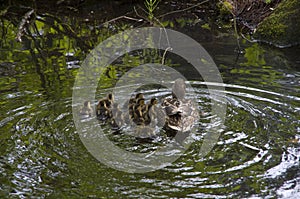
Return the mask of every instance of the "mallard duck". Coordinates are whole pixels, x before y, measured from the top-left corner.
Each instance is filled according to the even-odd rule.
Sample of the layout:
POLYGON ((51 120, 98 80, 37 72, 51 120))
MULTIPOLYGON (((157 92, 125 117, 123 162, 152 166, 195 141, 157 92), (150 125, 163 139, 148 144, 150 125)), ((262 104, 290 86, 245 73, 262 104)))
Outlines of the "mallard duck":
POLYGON ((90 101, 85 101, 83 106, 80 110, 79 113, 81 116, 91 117, 93 112, 93 108, 92 110, 90 101))
POLYGON ((99 101, 96 108, 96 114, 99 119, 104 120, 105 120, 111 117, 111 111, 112 105, 114 101, 114 97, 112 93, 109 93, 106 98, 104 98, 100 100, 99 101))
POLYGON ((166 122, 165 126, 173 130, 178 131, 185 132, 190 131, 195 122, 198 121, 199 115, 198 111, 194 104, 191 100, 185 98, 186 89, 186 85, 183 79, 179 78, 180 79, 176 79, 174 84, 172 88, 172 97, 168 98, 165 98, 162 103, 162 106, 165 111, 166 115, 166 122))

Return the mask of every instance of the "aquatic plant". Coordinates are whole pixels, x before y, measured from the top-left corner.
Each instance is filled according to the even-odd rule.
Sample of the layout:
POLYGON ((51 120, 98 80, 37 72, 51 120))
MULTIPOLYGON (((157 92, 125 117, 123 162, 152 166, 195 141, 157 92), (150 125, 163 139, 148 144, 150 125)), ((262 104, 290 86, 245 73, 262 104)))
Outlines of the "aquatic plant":
POLYGON ((153 19, 154 15, 153 13, 157 7, 160 1, 161 0, 145 0, 145 2, 144 3, 146 8, 147 8, 148 14, 148 18, 151 22, 153 19))

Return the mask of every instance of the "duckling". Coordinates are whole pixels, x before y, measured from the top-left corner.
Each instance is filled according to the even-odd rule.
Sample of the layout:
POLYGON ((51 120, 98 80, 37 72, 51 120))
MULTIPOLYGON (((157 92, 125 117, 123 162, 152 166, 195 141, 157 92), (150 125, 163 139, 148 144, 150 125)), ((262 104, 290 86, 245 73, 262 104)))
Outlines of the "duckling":
POLYGON ((130 104, 132 104, 137 103, 138 99, 144 99, 144 95, 142 93, 138 93, 134 96, 136 97, 130 98, 129 103, 130 104))
POLYGON ((156 107, 154 107, 158 104, 158 100, 155 98, 151 98, 150 102, 143 107, 143 117, 145 120, 145 125, 148 125, 152 122, 150 121, 154 121, 156 116, 156 107))
POLYGON ((134 105, 133 110, 132 118, 134 123, 136 123, 138 125, 144 124, 145 120, 143 116, 143 111, 145 107, 145 101, 142 97, 141 99, 138 99, 137 103, 134 105))
POLYGON ((129 115, 133 116, 134 109, 136 105, 138 105, 139 100, 145 99, 144 98, 144 97, 142 93, 138 93, 134 96, 136 97, 130 98, 128 105, 129 115))
POLYGON ((82 116, 91 117, 93 112, 93 110, 92 110, 90 101, 85 101, 83 107, 80 109, 79 114, 82 116))
POLYGON ((113 94, 109 93, 106 98, 104 98, 100 100, 99 101, 96 108, 96 114, 99 119, 104 120, 105 120, 111 117, 111 109, 114 99, 114 98, 113 94))
POLYGON ((146 105, 148 105, 148 110, 149 110, 154 106, 158 104, 158 100, 155 98, 151 98, 150 102, 148 102, 150 103, 146 105))
POLYGON ((165 111, 161 109, 162 108, 157 106, 158 102, 159 101, 155 98, 152 98, 146 108, 145 111, 147 114, 144 116, 146 121, 145 122, 146 126, 147 125, 151 124, 153 126, 163 127, 165 125, 166 115, 165 111))
POLYGON ((114 97, 112 93, 109 93, 107 96, 107 98, 105 102, 106 102, 107 107, 111 107, 111 105, 112 105, 114 101, 114 97))
POLYGON ((102 103, 101 102, 105 103, 108 108, 110 108, 114 101, 114 97, 112 93, 110 93, 107 95, 108 96, 104 98, 99 100, 98 104, 102 103))
POLYGON ((171 129, 172 130, 184 132, 190 131, 192 127, 198 119, 199 118, 199 114, 195 106, 191 100, 185 98, 186 87, 185 83, 183 79, 179 78, 180 79, 176 79, 174 84, 172 88, 172 97, 170 98, 165 98, 162 103, 162 106, 165 111, 166 115, 166 122, 165 126, 171 129))
POLYGON ((138 118, 138 115, 141 115, 141 110, 142 109, 138 108, 144 104, 144 97, 142 93, 137 93, 134 97, 130 98, 129 102, 125 104, 124 104, 123 108, 128 110, 128 112, 126 112, 123 114, 124 120, 125 123, 131 125, 136 122, 139 123, 143 122, 141 121, 137 121, 137 119, 135 120, 134 118, 138 118))
POLYGON ((110 114, 110 110, 107 106, 105 102, 106 101, 99 101, 98 105, 97 103, 96 114, 97 118, 101 120, 106 120, 108 119, 110 114))

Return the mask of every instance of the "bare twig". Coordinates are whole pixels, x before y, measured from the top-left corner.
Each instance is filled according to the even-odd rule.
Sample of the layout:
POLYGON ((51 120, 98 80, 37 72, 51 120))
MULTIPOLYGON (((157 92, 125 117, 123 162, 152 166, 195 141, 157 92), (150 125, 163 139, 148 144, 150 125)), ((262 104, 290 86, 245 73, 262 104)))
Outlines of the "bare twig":
POLYGON ((156 18, 161 18, 168 15, 172 14, 186 11, 199 6, 205 3, 209 2, 209 0, 206 0, 202 2, 189 7, 181 10, 177 10, 166 13, 159 16, 156 18))
POLYGON ((258 41, 256 40, 251 40, 246 37, 243 33, 241 33, 241 37, 248 41, 250 43, 254 43, 258 41))
POLYGON ((171 50, 172 48, 171 47, 167 47, 164 52, 163 55, 162 59, 162 63, 160 64, 164 65, 165 59, 165 58, 167 51, 171 50))
MULTIPOLYGON (((135 13, 137 16, 142 18, 147 21, 151 24, 152 24, 152 21, 151 21, 147 18, 140 15, 134 5, 134 9, 135 13)), ((145 10, 140 7, 138 8, 147 13, 145 10)))
POLYGON ((142 19, 138 19, 130 17, 123 15, 124 16, 120 16, 115 18, 103 23, 102 25, 103 25, 116 21, 120 19, 126 19, 134 21, 141 22, 144 20, 142 19))

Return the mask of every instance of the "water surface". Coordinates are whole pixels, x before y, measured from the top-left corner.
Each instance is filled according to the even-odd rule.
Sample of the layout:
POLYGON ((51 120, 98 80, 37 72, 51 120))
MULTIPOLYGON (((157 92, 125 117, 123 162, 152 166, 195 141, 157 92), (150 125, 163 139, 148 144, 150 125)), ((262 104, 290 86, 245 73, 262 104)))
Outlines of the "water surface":
MULTIPOLYGON (((171 165, 157 171, 140 174, 122 172, 108 167, 98 161, 90 154, 82 143, 74 124, 72 113, 72 94, 74 81, 78 70, 87 53, 83 49, 79 50, 80 44, 74 44, 75 38, 64 38, 60 32, 44 33, 47 40, 29 38, 17 43, 12 32, 7 33, 1 47, 0 96, 1 100, 0 119, 0 183, 0 196, 4 198, 50 197, 57 198, 67 197, 114 198, 118 197, 147 198, 157 197, 164 198, 253 198, 257 197, 270 198, 300 196, 300 174, 299 169, 300 147, 300 69, 299 48, 280 49, 261 44, 246 42, 242 43, 241 55, 237 53, 236 39, 232 35, 220 36, 211 35, 209 39, 198 32, 197 26, 173 27, 190 36, 204 46, 216 63, 222 75, 225 89, 227 109, 226 120, 217 143, 207 156, 199 158, 199 153, 211 116, 211 99, 205 82, 194 75, 193 70, 185 61, 175 56, 169 56, 166 63, 185 75, 194 89, 195 95, 187 97, 195 99, 202 113, 196 130, 191 135, 193 142, 186 152, 171 165)), ((107 92, 112 89, 124 72, 151 59, 139 52, 118 59, 101 78, 96 95, 97 99, 104 97, 107 92)), ((158 147, 174 140, 170 137, 163 134, 151 142, 142 142, 121 132, 115 134, 109 126, 99 121, 107 136, 117 145, 129 151, 144 152, 155 151, 158 147)), ((147 100, 154 96, 161 99, 171 92, 163 88, 143 87, 147 100)), ((90 44, 95 46, 102 39, 115 33, 114 26, 107 29, 97 29, 102 37, 90 44)), ((37 28, 47 29, 40 24, 37 28)))

